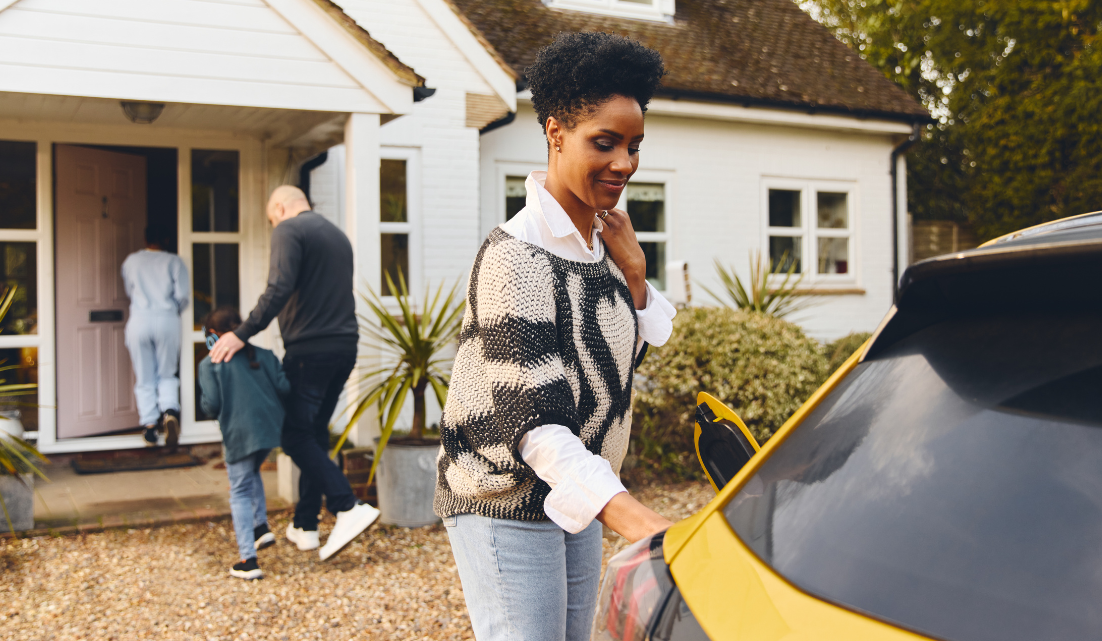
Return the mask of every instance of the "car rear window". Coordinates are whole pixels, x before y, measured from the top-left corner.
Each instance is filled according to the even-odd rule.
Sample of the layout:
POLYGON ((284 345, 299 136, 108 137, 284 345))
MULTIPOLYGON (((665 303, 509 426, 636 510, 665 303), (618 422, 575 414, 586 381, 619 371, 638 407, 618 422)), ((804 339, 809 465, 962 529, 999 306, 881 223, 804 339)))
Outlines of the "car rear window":
POLYGON ((930 636, 961 641, 1078 640, 1102 636, 1102 314, 1035 312, 953 319, 925 328, 857 367, 772 454, 726 506, 725 514, 734 531, 759 557, 796 586, 819 597, 930 636))

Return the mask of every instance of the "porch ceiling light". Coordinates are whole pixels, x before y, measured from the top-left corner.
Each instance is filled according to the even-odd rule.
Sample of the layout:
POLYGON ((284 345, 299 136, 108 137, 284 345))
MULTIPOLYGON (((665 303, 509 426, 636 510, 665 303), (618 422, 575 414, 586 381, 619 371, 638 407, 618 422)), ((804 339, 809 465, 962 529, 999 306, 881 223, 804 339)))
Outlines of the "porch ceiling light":
POLYGON ((131 122, 138 124, 151 124, 159 117, 165 107, 164 103, 129 101, 120 101, 124 113, 131 122))

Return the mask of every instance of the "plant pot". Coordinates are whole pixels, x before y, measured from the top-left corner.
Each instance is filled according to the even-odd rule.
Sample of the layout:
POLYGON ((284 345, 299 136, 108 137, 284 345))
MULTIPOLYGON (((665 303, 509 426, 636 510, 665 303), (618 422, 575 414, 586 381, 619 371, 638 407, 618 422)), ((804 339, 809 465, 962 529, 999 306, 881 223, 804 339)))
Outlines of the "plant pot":
POLYGON ((436 461, 440 446, 438 441, 420 441, 406 444, 399 440, 389 442, 383 451, 378 466, 376 480, 381 522, 406 527, 420 527, 434 524, 441 520, 433 513, 433 501, 436 483, 436 461))
MULTIPOLYGON (((0 474, 0 492, 15 531, 31 530, 34 526, 34 496, 33 491, 34 475, 29 473, 18 477, 6 474, 0 474)), ((7 520, 3 518, 3 514, 0 510, 0 532, 9 532, 7 520)))

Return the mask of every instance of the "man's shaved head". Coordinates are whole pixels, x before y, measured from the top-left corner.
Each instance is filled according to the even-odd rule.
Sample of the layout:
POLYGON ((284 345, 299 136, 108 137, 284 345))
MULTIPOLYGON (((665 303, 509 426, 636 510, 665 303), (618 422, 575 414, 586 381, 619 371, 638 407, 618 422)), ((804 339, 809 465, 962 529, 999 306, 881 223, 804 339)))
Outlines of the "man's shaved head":
POLYGON ((292 185, 281 185, 272 191, 267 207, 267 216, 274 227, 284 220, 296 216, 300 213, 311 209, 310 203, 302 190, 292 185))

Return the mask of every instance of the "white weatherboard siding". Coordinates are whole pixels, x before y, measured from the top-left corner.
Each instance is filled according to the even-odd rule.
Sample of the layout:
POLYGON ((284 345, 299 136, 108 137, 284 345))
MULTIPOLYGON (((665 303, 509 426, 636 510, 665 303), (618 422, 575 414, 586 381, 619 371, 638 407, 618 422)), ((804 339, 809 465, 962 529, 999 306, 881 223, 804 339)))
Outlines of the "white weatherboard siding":
MULTIPOLYGON (((706 119, 648 115, 638 181, 664 180, 668 186, 667 219, 671 233, 666 260, 688 260, 693 275, 693 304, 715 304, 698 284, 719 290, 712 260, 735 266, 740 276, 748 275, 750 251, 764 250, 766 217, 763 186, 768 180, 829 181, 850 186, 854 219, 851 247, 852 280, 829 284, 831 289, 864 290, 863 294, 822 296, 811 309, 793 318, 818 339, 833 339, 854 331, 873 331, 892 303, 891 191, 889 165, 893 141, 890 133, 861 133, 787 126, 740 123, 706 119)), ((514 123, 482 136, 482 236, 504 219, 503 176, 546 165, 546 145, 531 106, 523 103, 514 123)))
MULTIPOLYGON (((483 238, 479 228, 479 131, 465 125, 466 94, 495 95, 495 86, 514 84, 512 77, 502 69, 471 61, 464 52, 428 14, 418 0, 343 0, 339 3, 346 13, 370 30, 371 34, 426 79, 426 85, 437 90, 433 96, 414 104, 412 113, 384 125, 381 129, 382 157, 408 157, 408 149, 418 150, 407 161, 415 175, 410 184, 420 184, 419 194, 411 194, 411 201, 418 201, 417 211, 411 211, 414 231, 410 244, 416 244, 418 251, 411 250, 411 261, 421 258, 410 270, 419 276, 412 289, 421 293, 426 283, 434 287, 444 280, 450 284, 466 273, 483 238)), ((327 161, 315 174, 338 170, 327 161)))
MULTIPOLYGON (((410 90, 391 77, 367 87, 278 12, 262 0, 119 0, 90 2, 86 0, 19 0, 0 13, 0 91, 259 107, 378 113, 391 111, 385 103, 394 102, 392 92, 410 90)), ((285 11, 293 9, 316 23, 313 37, 329 48, 353 40, 308 0, 279 0, 285 11)), ((360 54, 361 59, 344 63, 385 69, 371 54, 360 54)))

